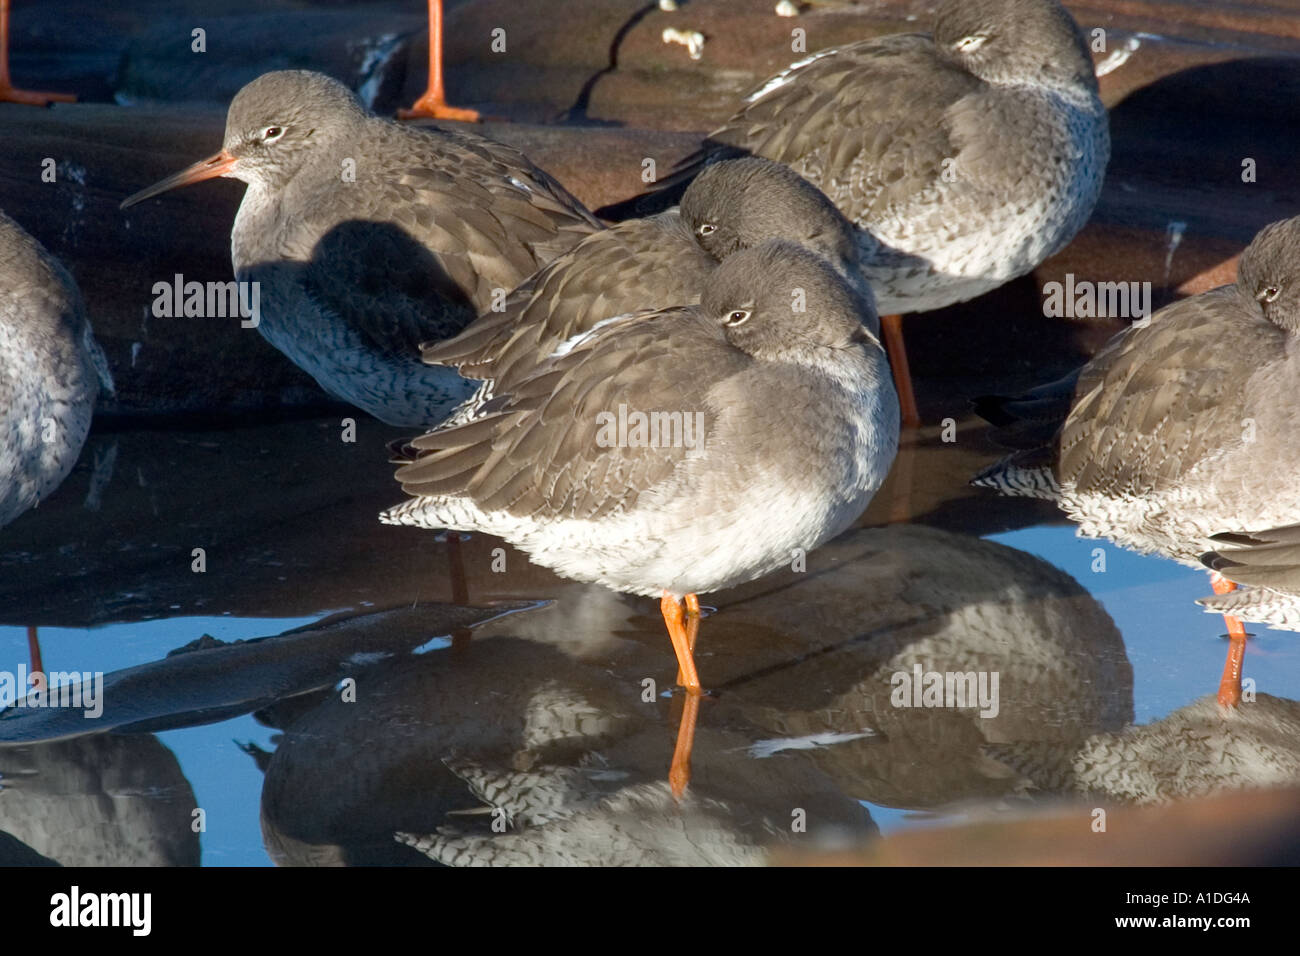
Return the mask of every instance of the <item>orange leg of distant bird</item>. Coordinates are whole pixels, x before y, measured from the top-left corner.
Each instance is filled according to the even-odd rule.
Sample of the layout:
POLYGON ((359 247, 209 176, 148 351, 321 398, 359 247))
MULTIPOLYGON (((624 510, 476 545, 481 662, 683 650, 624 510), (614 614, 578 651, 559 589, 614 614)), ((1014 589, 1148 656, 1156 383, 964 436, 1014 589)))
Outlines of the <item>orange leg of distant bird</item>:
POLYGON ((899 399, 903 427, 916 428, 921 424, 912 385, 902 331, 902 315, 892 314, 881 317, 881 325, 899 399))
POLYGON ((669 775, 670 786, 675 797, 680 798, 684 793, 690 777, 690 763, 701 690, 693 656, 694 640, 698 633, 699 605, 697 595, 691 594, 686 595, 686 606, 694 624, 693 629, 688 626, 681 603, 665 589, 661 602, 661 610, 679 665, 678 681, 686 690, 683 712, 669 775))
POLYGON ((468 122, 477 122, 481 117, 476 111, 451 107, 446 103, 442 66, 442 0, 428 0, 429 46, 429 74, 427 90, 409 109, 399 109, 398 116, 402 119, 429 118, 468 122))
POLYGON ((27 626, 27 636, 32 673, 39 672, 44 673, 43 662, 39 644, 37 627, 33 626, 27 626))
MULTIPOLYGON (((1218 692, 1218 702, 1225 707, 1236 707, 1240 702, 1242 693, 1241 680, 1247 636, 1243 623, 1238 617, 1223 615, 1230 641, 1228 653, 1218 692)), ((1211 575, 1211 583, 1215 594, 1226 594, 1236 589, 1236 584, 1224 578, 1216 572, 1211 575)))
POLYGON ((8 63, 9 25, 9 0, 0 0, 0 101, 11 102, 28 105, 45 106, 53 102, 75 102, 75 96, 69 94, 31 91, 14 88, 11 82, 8 63))

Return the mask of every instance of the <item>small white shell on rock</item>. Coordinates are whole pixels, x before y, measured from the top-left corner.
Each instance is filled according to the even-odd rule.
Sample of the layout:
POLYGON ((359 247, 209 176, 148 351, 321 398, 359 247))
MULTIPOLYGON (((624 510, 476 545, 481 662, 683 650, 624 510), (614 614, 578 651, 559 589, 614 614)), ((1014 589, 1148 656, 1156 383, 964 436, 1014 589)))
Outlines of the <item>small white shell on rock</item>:
POLYGON ((778 16, 785 17, 793 17, 798 16, 799 12, 798 5, 790 0, 780 0, 775 7, 775 12, 778 16))
POLYGON ((671 27, 665 29, 662 34, 662 42, 667 43, 677 43, 687 47, 690 57, 694 60, 702 59, 705 37, 701 32, 692 30, 679 30, 671 27))

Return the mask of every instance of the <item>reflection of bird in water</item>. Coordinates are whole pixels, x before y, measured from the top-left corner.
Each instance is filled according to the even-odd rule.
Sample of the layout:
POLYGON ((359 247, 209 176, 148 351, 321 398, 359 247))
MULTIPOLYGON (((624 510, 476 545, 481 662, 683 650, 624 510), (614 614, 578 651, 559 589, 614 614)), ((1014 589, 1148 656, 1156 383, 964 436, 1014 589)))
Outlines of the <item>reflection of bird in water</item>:
POLYGON ((354 93, 333 79, 308 71, 281 71, 264 74, 241 89, 230 105, 222 151, 124 200, 124 208, 178 186, 224 175, 249 183, 232 230, 232 259, 237 280, 258 284, 258 331, 330 393, 394 425, 426 427, 439 421, 473 390, 452 371, 420 363, 418 345, 454 334, 495 299, 601 226, 562 186, 518 151, 466 131, 409 128, 368 114, 354 93))
POLYGON ((1300 702, 1263 694, 1225 712, 1213 696, 1206 696, 1154 723, 1090 736, 1076 748, 1062 748, 1040 743, 1014 743, 988 746, 988 755, 1018 772, 1030 788, 1051 793, 1071 793, 1135 804, 1158 804, 1184 798, 1202 797, 1225 790, 1300 786, 1300 702))
MULTIPOLYGON (((562 575, 638 595, 662 595, 661 609, 690 698, 701 692, 692 652, 698 621, 698 595, 767 575, 846 529, 865 509, 890 467, 898 441, 898 410, 883 351, 871 328, 872 305, 824 259, 787 241, 773 240, 726 257, 698 306, 634 313, 603 325, 496 397, 473 420, 415 438, 397 478, 413 499, 383 514, 387 523, 497 534, 562 575)), ((685 787, 690 741, 673 763, 675 787, 685 787)))
MULTIPOLYGON (((917 424, 897 313, 928 311, 973 298, 1025 274, 1062 247, 1083 227, 1099 197, 1109 153, 1108 114, 1099 97, 1092 60, 1076 22, 1056 0, 943 0, 935 14, 933 33, 878 37, 814 53, 762 84, 667 184, 677 183, 710 160, 748 153, 786 163, 823 190, 859 229, 865 274, 878 297, 907 425, 917 424)), ((650 204, 634 200, 600 211, 607 219, 650 204)))
POLYGON ((852 796, 895 807, 930 808, 1007 793, 1012 781, 982 755, 985 743, 1029 739, 1066 745, 1096 731, 1119 730, 1132 719, 1132 674, 1119 633, 1102 607, 1070 576, 1036 557, 996 543, 918 525, 858 530, 809 555, 807 572, 783 574, 725 597, 722 614, 710 621, 709 668, 719 675, 719 700, 703 719, 705 725, 726 721, 733 715, 763 730, 752 749, 770 766, 802 751, 852 796), (998 675, 994 713, 984 717, 974 699, 962 707, 900 706, 902 680, 914 681, 918 664, 922 673, 998 675))
POLYGON ((766 848, 784 835, 771 821, 759 821, 758 833, 746 833, 732 805, 690 794, 676 800, 667 782, 647 783, 603 793, 593 787, 588 771, 572 768, 545 768, 531 774, 497 774, 477 766, 460 766, 455 770, 479 799, 507 814, 512 832, 493 834, 485 824, 477 832, 459 827, 445 827, 433 835, 398 834, 398 840, 449 866, 566 865, 626 866, 759 865, 766 861, 766 848))
MULTIPOLYGON (((262 802, 263 835, 268 851, 277 863, 409 863, 426 859, 395 840, 394 833, 414 834, 441 862, 504 862, 506 857, 532 853, 558 862, 555 845, 563 841, 568 858, 605 859, 609 833, 621 832, 627 862, 662 861, 672 854, 683 825, 722 854, 731 843, 756 856, 761 847, 844 832, 861 838, 875 832, 861 806, 841 795, 805 760, 770 768, 748 759, 741 734, 704 729, 697 750, 701 771, 676 811, 662 770, 672 746, 675 702, 661 695, 643 700, 643 675, 657 672, 655 643, 614 638, 607 619, 589 636, 558 634, 555 644, 539 643, 550 625, 536 618, 544 609, 499 619, 491 627, 503 636, 482 635, 464 646, 378 664, 357 676, 357 701, 347 703, 334 693, 277 706, 268 715, 284 733, 268 764, 262 802), (807 834, 792 831, 792 810, 807 810, 807 834), (515 629, 536 631, 538 641, 510 636, 515 629), (492 830, 493 820, 503 820, 505 833, 492 830)), ((574 621, 551 615, 552 623, 570 632, 574 621)), ((617 622, 626 629, 628 610, 617 622)))
POLYGON ((152 735, 99 734, 59 742, 0 748, 0 827, 40 853, 66 866, 197 866, 200 859, 200 837, 192 827, 197 801, 173 753, 152 735))
MULTIPOLYGON (((1227 534, 1228 546, 1300 520, 1300 500, 1294 492, 1300 475, 1300 446, 1294 440, 1297 422, 1292 384, 1300 372, 1300 222, 1299 218, 1272 224, 1258 234, 1240 258, 1237 282, 1166 306, 1144 323, 1119 334, 1076 375, 1013 399, 980 399, 979 412, 1003 430, 994 437, 1019 451, 975 478, 977 483, 1009 493, 1054 499, 1079 525, 1080 535, 1109 538, 1138 551, 1159 553, 1198 568, 1200 554, 1214 549, 1217 535, 1227 534)), ((1220 703, 1233 706, 1241 697, 1240 676, 1246 636, 1239 618, 1229 617, 1231 644, 1219 693, 1220 703)), ((1215 606, 1253 620, 1252 601, 1270 603, 1269 597, 1226 600, 1215 606)), ((1225 547, 1223 569, 1232 569, 1231 552, 1225 547)), ((1235 587, 1215 577, 1216 590, 1235 587)), ((1267 587, 1268 577, 1245 576, 1267 587)))

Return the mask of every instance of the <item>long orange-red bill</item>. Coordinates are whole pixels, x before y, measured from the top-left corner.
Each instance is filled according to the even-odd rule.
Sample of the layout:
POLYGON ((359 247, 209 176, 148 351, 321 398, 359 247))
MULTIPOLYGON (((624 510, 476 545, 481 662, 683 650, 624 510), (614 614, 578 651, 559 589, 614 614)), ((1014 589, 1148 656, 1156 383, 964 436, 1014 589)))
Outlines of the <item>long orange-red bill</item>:
POLYGON ((238 160, 223 150, 216 154, 198 162, 130 196, 119 205, 122 210, 169 190, 227 174, 238 160))

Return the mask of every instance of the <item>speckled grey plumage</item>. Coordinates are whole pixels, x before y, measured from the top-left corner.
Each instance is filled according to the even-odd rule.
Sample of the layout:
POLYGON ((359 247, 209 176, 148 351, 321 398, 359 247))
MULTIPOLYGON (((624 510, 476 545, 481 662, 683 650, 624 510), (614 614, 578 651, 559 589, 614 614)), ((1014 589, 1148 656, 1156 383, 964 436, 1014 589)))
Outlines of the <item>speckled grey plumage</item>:
POLYGON ((1263 694, 1232 709, 1223 709, 1213 695, 1204 697, 1152 724, 1131 727, 1121 732, 1092 734, 1077 749, 1063 750, 1049 743, 991 744, 986 748, 990 756, 1023 775, 1027 787, 1051 793, 1075 793, 1093 798, 1142 805, 1169 803, 1173 800, 1208 796, 1221 791, 1266 787, 1284 787, 1300 785, 1300 702, 1263 694))
POLYGON ((770 239, 788 239, 825 257, 865 298, 873 295, 862 277, 854 228, 822 193, 784 165, 757 157, 717 163, 705 169, 687 189, 680 207, 643 219, 628 220, 588 237, 514 290, 497 311, 487 310, 457 337, 424 348, 424 361, 455 367, 464 375, 484 382, 474 399, 455 414, 456 422, 473 416, 498 388, 507 391, 566 341, 595 327, 599 322, 638 310, 697 304, 717 263, 731 254, 770 239))
POLYGON ((475 764, 459 764, 456 771, 480 800, 507 813, 514 831, 501 834, 480 833, 449 825, 432 834, 398 833, 395 838, 443 864, 453 866, 754 866, 767 861, 767 847, 780 841, 784 833, 770 822, 751 833, 738 824, 733 806, 689 793, 677 801, 665 781, 612 789, 596 787, 592 779, 598 772, 582 768, 544 767, 526 773, 491 770, 475 764))
POLYGON ((396 475, 414 499, 381 515, 386 523, 480 531, 501 536, 563 575, 637 594, 702 593, 750 580, 789 562, 793 548, 812 549, 849 526, 863 511, 891 465, 898 436, 898 405, 882 347, 868 326, 871 307, 823 258, 790 243, 774 240, 728 257, 718 268, 700 306, 640 313, 601 326, 564 354, 551 359, 467 424, 435 431, 409 444, 410 459, 396 475), (631 412, 666 412, 703 427, 691 440, 602 443, 602 415, 616 416, 620 405, 631 412))
POLYGON ((101 387, 111 390, 112 382, 104 355, 94 340, 79 291, 70 275, 40 244, 11 219, 0 212, 0 528, 53 493, 75 464, 88 432, 96 399, 101 387))
MULTIPOLYGON (((1293 441, 1299 423, 1294 399, 1300 367, 1300 217, 1273 224, 1261 230, 1241 257, 1237 282, 1167 306, 1152 316, 1149 325, 1120 333, 1078 373, 1067 419, 1046 451, 1029 449, 986 471, 976 482, 1014 493, 1023 482, 1025 456, 1043 456, 1029 471, 1049 469, 1059 488, 1059 505, 1078 523, 1081 536, 1106 537, 1138 551, 1160 553, 1189 566, 1201 567, 1200 554, 1215 549, 1215 534, 1246 535, 1300 523, 1300 447, 1293 441)), ((1261 620, 1250 611, 1265 598, 1239 595, 1224 601, 1206 599, 1207 611, 1230 605, 1247 620, 1261 620)), ((1271 583, 1258 576, 1247 582, 1266 588, 1271 583)))
POLYGON ((975 297, 1027 272, 1065 245, 1085 224, 1099 196, 1110 149, 1107 113, 1099 97, 1091 59, 1076 23, 1056 0, 945 0, 936 11, 933 34, 889 35, 815 53, 762 84, 726 124, 714 132, 677 178, 690 175, 700 164, 740 152, 785 162, 822 189, 860 230, 864 267, 883 313, 928 311, 975 297))
POLYGON ((392 424, 416 427, 436 423, 474 389, 449 370, 420 363, 419 343, 450 337, 490 305, 495 290, 507 291, 601 226, 572 195, 519 151, 469 132, 405 126, 367 114, 356 96, 338 81, 305 70, 265 73, 242 89, 230 104, 223 149, 239 159, 228 174, 249 183, 232 231, 232 260, 238 280, 261 282, 261 334, 329 392, 392 424), (282 131, 268 142, 267 130, 282 131))

